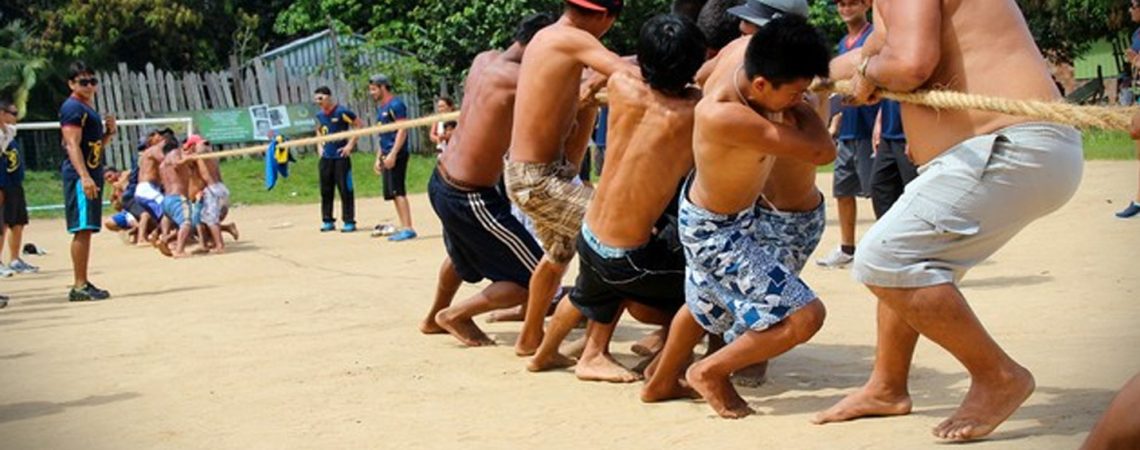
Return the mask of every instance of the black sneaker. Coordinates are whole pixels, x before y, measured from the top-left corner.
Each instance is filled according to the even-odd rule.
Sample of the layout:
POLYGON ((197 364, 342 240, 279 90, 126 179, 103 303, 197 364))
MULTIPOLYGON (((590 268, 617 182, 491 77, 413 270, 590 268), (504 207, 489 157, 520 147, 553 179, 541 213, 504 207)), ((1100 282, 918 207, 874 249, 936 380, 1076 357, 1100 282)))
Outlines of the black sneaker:
POLYGON ((110 298, 110 292, 98 288, 89 282, 81 289, 72 288, 69 294, 69 301, 75 302, 78 301, 91 301, 104 300, 110 298))

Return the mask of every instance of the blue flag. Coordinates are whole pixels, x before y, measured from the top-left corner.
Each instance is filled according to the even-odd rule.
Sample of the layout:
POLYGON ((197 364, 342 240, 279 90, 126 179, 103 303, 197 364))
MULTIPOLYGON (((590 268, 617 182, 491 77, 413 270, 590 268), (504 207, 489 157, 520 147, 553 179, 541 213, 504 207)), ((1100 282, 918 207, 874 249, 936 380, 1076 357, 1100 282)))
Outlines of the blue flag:
POLYGON ((272 138, 264 157, 265 167, 265 185, 268 190, 272 190, 275 186, 278 176, 288 178, 288 163, 296 161, 287 148, 278 148, 278 144, 284 142, 284 137, 278 136, 272 138))

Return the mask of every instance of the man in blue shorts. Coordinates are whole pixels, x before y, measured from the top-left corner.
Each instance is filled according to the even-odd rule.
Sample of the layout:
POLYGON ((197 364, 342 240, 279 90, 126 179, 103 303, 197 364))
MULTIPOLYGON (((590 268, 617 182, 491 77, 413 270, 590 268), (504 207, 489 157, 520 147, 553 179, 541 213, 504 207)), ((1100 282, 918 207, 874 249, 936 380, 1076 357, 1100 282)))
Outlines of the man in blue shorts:
POLYGON ((464 99, 457 127, 453 133, 447 151, 443 152, 428 187, 430 203, 443 224, 444 242, 448 255, 441 268, 435 301, 419 328, 426 334, 448 332, 467 346, 491 345, 493 341, 482 332, 472 319, 476 315, 494 310, 516 306, 526 302, 531 275, 543 255, 541 247, 525 228, 511 213, 510 201, 497 186, 503 172, 503 158, 509 146, 514 97, 520 63, 527 44, 536 32, 553 22, 553 17, 539 13, 524 20, 515 35, 515 42, 505 51, 486 51, 475 58, 464 85, 464 99), (462 281, 477 282, 485 278, 491 280, 491 284, 471 298, 453 306, 451 302, 462 281))
POLYGON ((88 280, 91 235, 99 232, 101 226, 104 152, 104 148, 117 131, 115 117, 108 116, 104 125, 103 119, 92 106, 98 81, 93 70, 80 61, 76 61, 69 67, 68 82, 71 94, 61 107, 59 113, 63 142, 67 157, 61 165, 67 228, 73 236, 71 251, 74 276, 74 283, 69 294, 69 301, 103 300, 110 297, 109 292, 98 288, 88 280))
MULTIPOLYGON (((383 225, 377 225, 373 232, 374 236, 389 234, 388 241, 402 241, 418 237, 413 228, 406 187, 406 177, 410 154, 407 144, 408 138, 408 129, 402 130, 380 134, 381 151, 377 155, 373 171, 382 178, 384 200, 394 201, 401 228, 397 230, 388 229, 383 225)), ((402 98, 394 95, 389 77, 377 74, 370 79, 369 92, 373 99, 381 104, 377 108, 377 121, 382 124, 389 124, 408 119, 408 110, 402 98)))
MULTIPOLYGON (((354 137, 346 140, 332 141, 323 143, 319 165, 319 174, 321 198, 322 232, 335 230, 335 220, 333 213, 334 189, 338 191, 341 199, 343 227, 341 232, 352 232, 356 231, 351 155, 355 148, 358 138, 354 137)), ((314 101, 319 109, 316 117, 318 122, 317 136, 338 133, 361 127, 362 123, 353 111, 333 100, 330 89, 323 85, 314 91, 314 101)))

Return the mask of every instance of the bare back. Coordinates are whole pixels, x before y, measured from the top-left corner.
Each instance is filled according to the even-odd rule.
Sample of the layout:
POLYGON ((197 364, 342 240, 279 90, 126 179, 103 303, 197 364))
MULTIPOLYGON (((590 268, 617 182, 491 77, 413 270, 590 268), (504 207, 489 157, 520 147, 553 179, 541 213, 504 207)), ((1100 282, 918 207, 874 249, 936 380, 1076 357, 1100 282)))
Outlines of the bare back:
MULTIPOLYGON (((1014 0, 942 0, 940 59, 934 73, 920 89, 942 89, 1013 99, 1058 100, 1060 95, 1051 79, 1049 70, 1029 31, 1022 14, 1014 0)), ((981 134, 986 134, 1031 119, 978 111, 945 109, 937 110, 903 103, 901 111, 908 138, 916 163, 923 164, 962 141, 981 134)), ((908 20, 904 17, 893 18, 891 9, 898 0, 875 2, 883 16, 876 15, 876 20, 884 19, 885 24, 876 23, 876 28, 884 27, 890 40, 890 20, 908 20)))
POLYGON ((163 188, 166 195, 178 195, 187 196, 188 169, 184 164, 180 164, 182 157, 181 149, 175 149, 166 154, 158 169, 161 179, 163 188))
POLYGON ((467 185, 485 187, 495 186, 503 172, 503 157, 510 146, 516 89, 519 71, 519 61, 510 58, 506 52, 488 51, 476 56, 464 85, 464 98, 457 126, 453 133, 447 149, 441 156, 440 164, 451 177, 467 185))
POLYGON ((699 91, 692 89, 683 97, 671 97, 653 90, 635 75, 628 72, 619 72, 610 78, 607 85, 610 109, 605 169, 586 214, 586 222, 604 244, 620 247, 635 247, 648 241, 654 224, 676 194, 677 186, 693 167, 693 134, 694 108, 700 97, 699 91))
POLYGON ((510 161, 547 163, 559 160, 565 155, 565 147, 578 113, 583 70, 588 66, 603 75, 608 76, 629 65, 615 54, 605 49, 595 36, 573 25, 572 20, 564 16, 558 22, 539 31, 530 42, 521 61, 514 113, 515 120, 511 131, 510 161))

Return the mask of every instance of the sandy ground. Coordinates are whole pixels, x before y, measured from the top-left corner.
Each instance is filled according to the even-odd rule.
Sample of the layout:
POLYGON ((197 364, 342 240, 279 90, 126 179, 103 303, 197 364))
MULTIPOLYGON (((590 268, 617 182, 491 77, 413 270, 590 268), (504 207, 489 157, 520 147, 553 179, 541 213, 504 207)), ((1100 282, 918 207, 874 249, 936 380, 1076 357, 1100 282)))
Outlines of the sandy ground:
MULTIPOLYGON (((740 421, 717 420, 705 404, 684 401, 646 406, 637 400, 639 386, 578 382, 569 371, 530 375, 508 345, 466 350, 448 336, 423 336, 415 330, 432 297, 438 265, 444 254, 438 224, 423 195, 411 199, 422 239, 398 244, 369 238, 367 234, 318 234, 318 206, 238 208, 233 214, 244 232, 229 254, 168 261, 152 250, 127 247, 112 233, 95 238, 92 280, 115 294, 110 302, 79 304, 65 302, 71 270, 61 221, 36 221, 28 229, 27 240, 49 249, 50 255, 28 259, 43 268, 41 274, 0 280, 0 290, 15 298, 0 316, 0 446, 7 448, 356 448, 544 446, 790 448, 917 448, 938 446, 927 430, 951 412, 969 385, 965 372, 949 355, 926 340, 919 345, 911 384, 917 410, 911 416, 814 427, 807 419, 865 381, 873 358, 874 304, 846 271, 805 270, 804 277, 828 304, 828 322, 813 341, 774 361, 767 385, 741 392, 760 414, 740 421)), ((967 277, 962 289, 998 341, 1037 376, 1039 388, 1024 407, 979 448, 1076 448, 1117 389, 1140 368, 1140 277, 1134 270, 1140 223, 1110 218, 1136 186, 1136 163, 1089 163, 1081 191, 1063 210, 1035 224, 967 277)), ((628 347, 648 329, 626 322, 619 330, 613 349, 630 366, 637 361, 628 347)), ((394 213, 372 198, 358 205, 365 226, 394 213)), ((500 344, 512 344, 518 324, 492 324, 486 328, 500 344)), ((838 232, 832 219, 817 256, 837 245, 838 232)), ((871 225, 869 204, 861 204, 860 230, 871 225)), ((478 286, 464 286, 459 295, 474 293, 478 286)))

